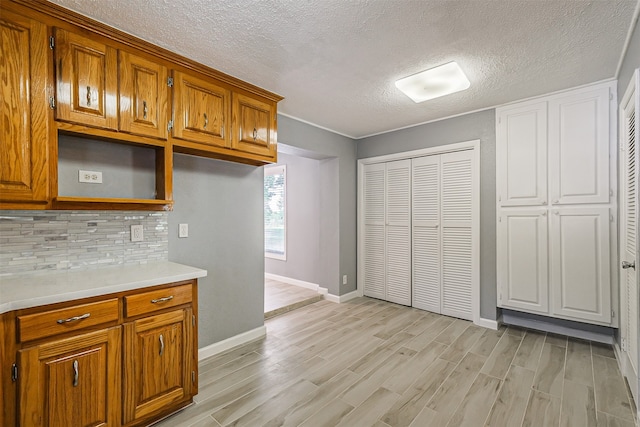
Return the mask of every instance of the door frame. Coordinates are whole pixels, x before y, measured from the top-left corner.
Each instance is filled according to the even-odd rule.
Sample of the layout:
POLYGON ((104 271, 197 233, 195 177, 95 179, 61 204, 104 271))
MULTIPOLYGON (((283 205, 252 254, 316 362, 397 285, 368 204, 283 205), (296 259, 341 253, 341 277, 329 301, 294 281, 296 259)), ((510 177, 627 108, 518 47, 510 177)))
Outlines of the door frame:
MULTIPOLYGON (((640 147, 640 105, 640 67, 634 71, 619 105, 619 131, 620 138, 619 143, 621 151, 626 141, 625 138, 627 130, 623 121, 625 106, 631 102, 635 103, 636 121, 636 157, 635 161, 636 179, 636 193, 638 189, 638 180, 640 164, 638 160, 638 154, 640 147), (634 99, 630 98, 635 94, 634 99)), ((637 407, 640 394, 640 315, 636 320, 638 333, 636 349, 638 354, 635 355, 638 371, 635 378, 631 361, 627 352, 622 346, 622 331, 625 322, 620 322, 620 327, 614 343, 614 348, 619 367, 623 375, 628 381, 637 407)), ((636 255, 635 260, 636 286, 640 286, 640 232, 636 225, 636 255)), ((622 220, 623 212, 621 205, 619 211, 620 236, 619 243, 620 260, 622 256, 624 239, 622 238, 624 221, 622 220)), ((624 290, 623 283, 625 275, 620 273, 618 281, 620 300, 620 313, 622 317, 624 308, 622 304, 624 290)), ((622 197, 621 193, 625 187, 623 173, 625 169, 619 164, 619 198, 622 197)), ((640 209, 638 201, 636 199, 636 224, 639 217, 640 209)), ((640 310, 640 289, 638 289, 636 303, 640 310)), ((640 417, 640 406, 637 413, 640 417)), ((615 267, 620 269, 620 263, 615 267)), ((625 158, 620 156, 621 161, 625 158)))
POLYGON ((356 291, 358 296, 363 296, 364 283, 362 281, 365 276, 363 259, 364 253, 364 166, 369 164, 382 163, 397 160, 403 160, 432 155, 471 150, 473 154, 473 192, 474 198, 472 204, 472 257, 473 261, 472 270, 472 290, 473 322, 477 325, 497 330, 498 325, 497 321, 492 319, 485 319, 480 317, 480 198, 480 139, 462 142, 372 157, 359 159, 357 165, 357 190, 358 194, 357 199, 357 286, 356 291))

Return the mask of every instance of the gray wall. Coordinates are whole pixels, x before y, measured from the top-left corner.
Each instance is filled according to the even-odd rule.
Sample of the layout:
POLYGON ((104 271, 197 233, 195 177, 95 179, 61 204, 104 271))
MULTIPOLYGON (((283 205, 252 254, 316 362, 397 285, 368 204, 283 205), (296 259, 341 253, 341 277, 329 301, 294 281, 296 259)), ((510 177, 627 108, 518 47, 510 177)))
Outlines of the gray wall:
POLYGON ((155 198, 155 161, 156 151, 152 148, 98 141, 86 138, 80 138, 67 135, 60 135, 59 139, 58 182, 60 196, 120 198, 130 198, 151 199, 155 198), (78 170, 98 171, 103 173, 103 184, 79 183, 78 176, 78 170))
POLYGON ((282 260, 265 257, 265 272, 313 283, 319 285, 320 233, 320 160, 312 159, 288 154, 278 153, 278 165, 286 165, 286 260, 282 260))
POLYGON ((619 73, 618 82, 618 100, 621 100, 630 81, 632 74, 635 69, 640 67, 640 28, 639 21, 636 21, 634 31, 619 73))
MULTIPOLYGON (((331 268, 324 270, 320 277, 321 286, 328 288, 330 294, 343 295, 356 289, 356 221, 357 187, 356 144, 354 140, 301 122, 278 114, 278 142, 319 154, 322 157, 329 158, 320 165, 321 180, 327 187, 320 192, 326 196, 328 191, 335 192, 337 183, 337 229, 331 218, 321 222, 321 241, 326 233, 336 233, 330 236, 338 241, 337 247, 329 242, 321 242, 321 248, 327 248, 326 258, 320 260, 321 265, 331 264, 331 259, 337 258, 339 265, 338 269, 331 268), (348 285, 342 285, 342 275, 348 275, 348 285), (331 171, 332 176, 326 174, 331 171)), ((325 199, 324 210, 334 203, 325 199)), ((336 215, 333 210, 330 215, 336 215)))
POLYGON ((215 160, 175 154, 174 159, 174 210, 169 213, 169 260, 206 269, 209 275, 199 280, 199 347, 203 347, 264 325, 263 173, 262 168, 215 160), (178 238, 178 227, 179 223, 189 223, 189 238, 178 238))
POLYGON ((480 146, 480 277, 481 318, 497 320, 496 297, 496 187, 495 164, 495 110, 491 109, 380 135, 362 139, 357 142, 357 155, 358 159, 378 156, 479 139, 480 146))

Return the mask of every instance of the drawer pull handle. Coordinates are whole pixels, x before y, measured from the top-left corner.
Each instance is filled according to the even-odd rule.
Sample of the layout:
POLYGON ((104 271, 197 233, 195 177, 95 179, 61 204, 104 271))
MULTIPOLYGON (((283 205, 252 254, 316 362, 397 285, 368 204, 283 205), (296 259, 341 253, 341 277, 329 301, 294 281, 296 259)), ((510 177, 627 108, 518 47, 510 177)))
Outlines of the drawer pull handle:
POLYGON ((91 88, 92 87, 88 86, 86 88, 86 95, 87 107, 91 107, 91 100, 92 96, 91 92, 91 88))
POLYGON ((203 114, 204 118, 204 124, 203 129, 206 129, 209 121, 208 118, 207 114, 205 113, 203 114))
POLYGON ((164 343, 163 336, 161 333, 159 336, 160 348, 159 355, 162 356, 164 349, 164 343))
POLYGON ((85 313, 85 314, 78 316, 72 317, 65 319, 61 319, 57 320, 58 325, 59 324, 63 324, 71 322, 73 322, 89 318, 90 317, 90 313, 85 313))
POLYGON ((148 115, 148 109, 147 102, 143 100, 143 119, 146 120, 148 115))
POLYGON ((252 137, 253 136, 254 143, 257 139, 258 133, 256 128, 254 126, 252 137))
POLYGON ((77 387, 78 386, 79 374, 79 365, 77 360, 74 360, 73 363, 73 371, 74 375, 73 382, 73 387, 77 387))
POLYGON ((174 297, 175 296, 171 295, 166 297, 156 299, 152 299, 151 302, 151 303, 156 304, 156 303, 160 303, 172 300, 174 297))

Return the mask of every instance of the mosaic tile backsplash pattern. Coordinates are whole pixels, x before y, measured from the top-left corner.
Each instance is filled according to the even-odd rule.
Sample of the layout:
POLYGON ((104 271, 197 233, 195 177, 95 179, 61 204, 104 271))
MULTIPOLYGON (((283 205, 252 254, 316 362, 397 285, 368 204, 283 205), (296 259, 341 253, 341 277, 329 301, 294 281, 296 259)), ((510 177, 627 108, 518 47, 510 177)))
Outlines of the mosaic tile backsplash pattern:
POLYGON ((43 270, 49 271, 80 270, 99 268, 104 266, 142 264, 152 261, 168 261, 168 212, 86 211, 77 212, 57 211, 0 211, 0 277, 43 270), (143 225, 144 242, 130 242, 130 225, 143 225))

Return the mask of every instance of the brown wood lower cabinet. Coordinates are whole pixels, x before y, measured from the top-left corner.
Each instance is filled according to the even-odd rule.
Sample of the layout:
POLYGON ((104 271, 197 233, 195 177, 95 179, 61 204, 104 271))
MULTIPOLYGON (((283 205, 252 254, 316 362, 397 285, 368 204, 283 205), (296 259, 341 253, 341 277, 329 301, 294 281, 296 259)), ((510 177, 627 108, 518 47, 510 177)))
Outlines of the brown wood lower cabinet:
POLYGON ((13 366, 11 378, 1 377, 3 401, 16 403, 14 408, 0 404, 0 426, 57 427, 130 427, 148 425, 192 402, 197 390, 197 280, 180 282, 10 312, 1 315, 0 354, 2 366, 13 366), (38 333, 38 330, 57 331, 53 333, 38 333))
POLYGON ((127 355, 124 364, 124 422, 129 423, 148 416, 182 400, 191 395, 192 385, 195 381, 195 372, 192 368, 193 353, 192 338, 192 318, 191 309, 181 309, 140 319, 124 325, 124 348, 127 355))
POLYGON ((119 425, 120 396, 120 355, 121 327, 113 327, 24 349, 18 352, 18 364, 20 368, 18 405, 19 409, 20 426, 75 426, 79 427, 119 425))

